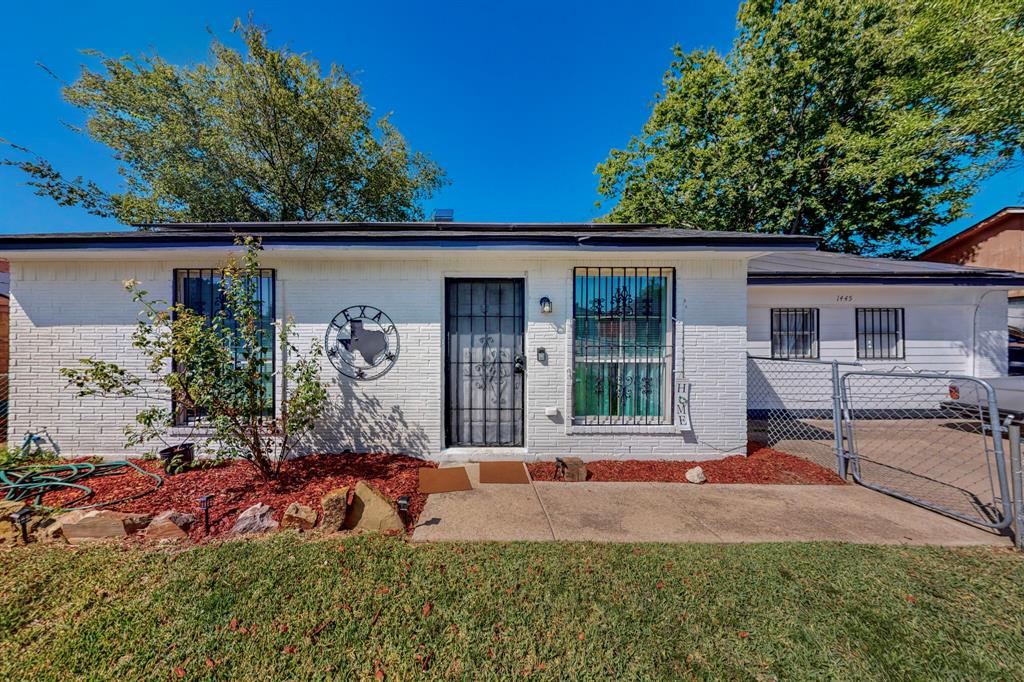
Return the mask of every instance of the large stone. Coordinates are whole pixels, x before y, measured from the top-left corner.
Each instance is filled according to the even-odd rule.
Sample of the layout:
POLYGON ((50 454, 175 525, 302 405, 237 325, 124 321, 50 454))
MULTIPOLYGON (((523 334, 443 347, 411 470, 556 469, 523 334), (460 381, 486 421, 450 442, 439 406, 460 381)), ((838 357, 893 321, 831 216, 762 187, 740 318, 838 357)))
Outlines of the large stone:
POLYGON ((556 477, 569 482, 584 482, 587 480, 588 472, 586 465, 582 459, 578 457, 560 457, 556 459, 556 477))
POLYGON ((19 526, 11 520, 10 515, 19 511, 25 506, 24 502, 16 501, 0 500, 0 543, 5 544, 16 544, 21 542, 21 531, 19 526))
POLYGON ((66 540, 72 544, 94 541, 124 538, 143 529, 149 524, 151 517, 147 515, 116 512, 108 510, 90 510, 75 518, 69 519, 61 517, 61 532, 66 540))
POLYGON ((314 509, 296 502, 292 502, 285 510, 281 523, 281 528, 296 528, 303 531, 307 531, 313 528, 316 522, 317 517, 317 513, 314 509))
POLYGON ((364 481, 359 481, 355 488, 353 502, 349 509, 345 525, 345 528, 375 532, 385 531, 404 530, 404 525, 396 507, 393 503, 364 481))
POLYGON ((698 484, 705 483, 707 479, 701 467, 697 466, 689 469, 685 472, 685 479, 691 483, 698 484))
POLYGON ((321 503, 323 511, 321 526, 321 531, 328 533, 343 530, 347 514, 349 487, 340 488, 331 490, 323 496, 321 503))
POLYGON ((146 540, 180 540, 188 537, 188 532, 195 520, 194 515, 168 510, 156 516, 146 529, 146 540))
POLYGON ((273 509, 267 505, 258 503, 243 511, 239 516, 230 532, 231 535, 240 535, 267 532, 276 529, 279 524, 272 517, 273 509))

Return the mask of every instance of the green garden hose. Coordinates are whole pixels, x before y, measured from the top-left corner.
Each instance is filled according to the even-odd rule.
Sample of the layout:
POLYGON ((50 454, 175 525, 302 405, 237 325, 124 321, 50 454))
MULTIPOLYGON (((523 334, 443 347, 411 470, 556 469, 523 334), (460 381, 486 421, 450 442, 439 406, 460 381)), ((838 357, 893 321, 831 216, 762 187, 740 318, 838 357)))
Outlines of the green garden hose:
POLYGON ((150 472, 127 460, 119 460, 97 464, 86 462, 39 466, 22 466, 4 469, 0 469, 0 491, 6 490, 5 499, 9 501, 22 501, 38 508, 43 508, 42 499, 46 493, 69 489, 81 490, 82 495, 72 500, 71 504, 87 500, 94 494, 94 490, 82 483, 93 477, 119 475, 133 469, 156 480, 154 488, 120 499, 79 506, 61 506, 67 510, 80 510, 111 505, 139 498, 162 486, 163 478, 157 474, 150 472))

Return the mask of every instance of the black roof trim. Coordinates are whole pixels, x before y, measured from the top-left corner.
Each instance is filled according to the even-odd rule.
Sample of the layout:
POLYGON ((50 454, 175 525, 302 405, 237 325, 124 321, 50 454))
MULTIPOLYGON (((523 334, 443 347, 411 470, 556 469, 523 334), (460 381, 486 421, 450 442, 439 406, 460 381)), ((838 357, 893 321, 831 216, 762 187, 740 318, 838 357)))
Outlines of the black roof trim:
POLYGON ((816 275, 805 273, 748 273, 748 285, 812 285, 833 284, 837 285, 862 284, 868 285, 885 284, 924 286, 1004 286, 1011 288, 1024 286, 1024 274, 1011 273, 999 274, 990 271, 977 274, 957 273, 924 275, 920 274, 880 274, 876 275, 854 274, 828 274, 816 275))
POLYGON ((44 250, 74 248, 125 248, 230 246, 239 235, 258 235, 266 246, 374 246, 426 248, 437 247, 505 247, 528 246, 554 248, 563 247, 609 247, 654 248, 703 246, 784 249, 789 248, 812 249, 818 244, 815 237, 696 230, 647 225, 585 224, 544 225, 439 223, 391 224, 366 223, 326 224, 299 223, 302 229, 289 229, 289 224, 255 224, 219 225, 181 226, 136 231, 32 234, 0 236, 0 250, 44 250))

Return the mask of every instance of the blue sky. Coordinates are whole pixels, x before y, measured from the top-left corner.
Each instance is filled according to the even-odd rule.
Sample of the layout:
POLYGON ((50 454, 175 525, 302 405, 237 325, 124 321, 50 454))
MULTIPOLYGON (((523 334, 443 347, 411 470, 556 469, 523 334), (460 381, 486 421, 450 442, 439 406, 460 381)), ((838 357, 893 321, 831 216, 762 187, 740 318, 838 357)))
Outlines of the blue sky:
MULTIPOLYGON (((0 77, 8 101, 0 109, 0 137, 36 150, 69 175, 82 174, 112 188, 118 184, 115 165, 105 148, 67 130, 61 122, 80 123, 81 114, 61 101, 58 83, 35 65, 41 61, 62 78, 71 81, 87 58, 78 51, 94 48, 110 55, 156 50, 168 61, 181 63, 206 59, 210 39, 207 28, 229 42, 233 20, 252 11, 257 22, 272 28, 271 41, 346 67, 363 87, 365 97, 378 113, 393 112, 393 121, 416 149, 427 152, 448 171, 452 184, 425 207, 454 207, 457 220, 576 221, 598 216, 595 168, 612 147, 623 146, 645 121, 676 42, 686 49, 714 47, 726 51, 734 37, 736 4, 728 2, 520 2, 516 3, 362 2, 207 2, 154 3, 68 2, 10 4, 6 9, 0 32, 5 51, 0 77)), ((17 171, 0 167, 0 233, 125 228, 33 195, 17 171)), ((1009 204, 1023 204, 1024 170, 992 178, 973 202, 971 216, 942 231, 941 238, 1009 204)))

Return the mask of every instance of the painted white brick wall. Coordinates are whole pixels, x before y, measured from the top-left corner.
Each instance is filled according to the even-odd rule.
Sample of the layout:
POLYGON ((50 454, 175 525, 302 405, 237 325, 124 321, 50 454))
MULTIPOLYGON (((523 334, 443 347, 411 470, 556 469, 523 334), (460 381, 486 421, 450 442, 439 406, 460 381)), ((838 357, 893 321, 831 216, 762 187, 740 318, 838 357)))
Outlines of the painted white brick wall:
MULTIPOLYGON (((320 451, 377 450, 443 458, 443 286, 445 277, 524 277, 526 282, 527 352, 525 451, 518 456, 541 458, 569 455, 593 458, 667 458, 708 459, 744 451, 746 436, 746 260, 736 256, 590 254, 569 256, 519 252, 425 252, 418 258, 377 259, 342 251, 338 258, 314 260, 266 254, 263 265, 277 269, 277 314, 294 316, 302 348, 322 338, 328 322, 343 307, 364 303, 382 308, 399 327, 401 352, 394 370, 374 382, 357 382, 338 376, 324 359, 332 399, 329 414, 307 449, 320 451), (681 433, 673 427, 580 428, 568 424, 569 399, 572 267, 585 265, 676 267, 676 368, 692 382, 692 433, 681 433), (543 296, 553 299, 554 313, 542 315, 536 302, 543 296), (542 345, 548 352, 547 364, 538 363, 535 350, 542 345), (545 416, 547 407, 558 407, 558 417, 545 416)), ((122 287, 122 280, 135 277, 160 298, 170 299, 172 270, 176 267, 215 267, 217 263, 201 256, 189 260, 124 262, 14 262, 12 279, 10 439, 19 439, 25 431, 47 427, 65 454, 123 455, 124 430, 140 405, 132 401, 75 398, 58 375, 59 367, 72 365, 81 357, 102 358, 141 372, 142 359, 129 343, 138 310, 122 287)))

